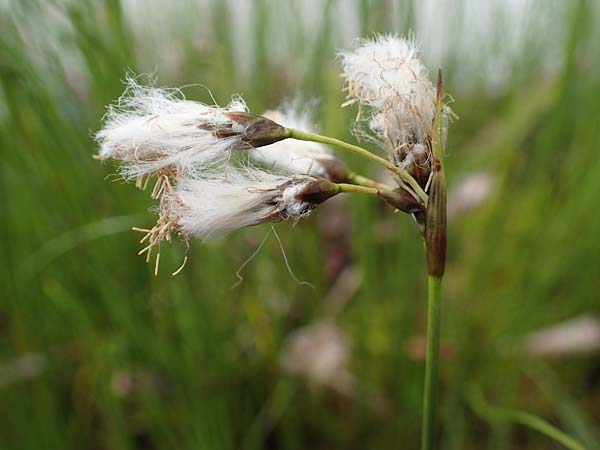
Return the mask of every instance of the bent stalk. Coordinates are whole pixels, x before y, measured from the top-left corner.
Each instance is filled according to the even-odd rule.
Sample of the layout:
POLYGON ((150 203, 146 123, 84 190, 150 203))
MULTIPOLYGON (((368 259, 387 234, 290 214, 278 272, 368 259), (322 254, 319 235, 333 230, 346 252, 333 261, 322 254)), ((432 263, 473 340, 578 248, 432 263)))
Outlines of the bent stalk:
POLYGON ((424 207, 427 204, 428 196, 415 179, 409 173, 383 158, 361 147, 330 137, 290 128, 288 127, 289 137, 295 139, 316 142, 334 146, 354 153, 382 165, 395 174, 405 183, 408 184, 416 196, 416 198, 424 207))

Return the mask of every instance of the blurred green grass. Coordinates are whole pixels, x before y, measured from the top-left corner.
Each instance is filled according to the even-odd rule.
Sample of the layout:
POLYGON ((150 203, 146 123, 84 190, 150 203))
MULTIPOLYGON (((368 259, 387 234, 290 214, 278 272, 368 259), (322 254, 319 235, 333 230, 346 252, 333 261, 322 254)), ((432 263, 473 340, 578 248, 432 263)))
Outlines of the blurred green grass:
MULTIPOLYGON (((2 9, 0 48, 0 224, 3 262, 0 274, 0 374, 23 354, 39 356, 37 367, 0 386, 0 449, 148 449, 321 448, 376 449, 418 446, 423 366, 413 339, 424 331, 425 270, 422 250, 412 223, 366 198, 349 199, 341 212, 325 206, 303 223, 275 225, 295 275, 316 285, 314 289, 296 283, 287 271, 277 242, 272 238, 243 272, 243 284, 232 290, 237 270, 258 246, 269 227, 253 228, 211 245, 193 244, 189 266, 176 278, 169 276, 183 258, 182 245, 165 249, 158 278, 137 254, 139 246, 130 226, 152 223, 148 195, 111 177, 115 168, 94 162, 92 133, 99 128, 104 106, 119 96, 125 71, 156 72, 161 84, 175 86, 203 82, 220 102, 240 91, 256 113, 297 92, 320 100, 317 117, 324 133, 351 139, 349 127, 355 111, 339 109, 344 97, 334 60, 337 2, 322 1, 322 15, 333 19, 320 22, 311 36, 298 24, 285 29, 302 63, 302 73, 272 64, 270 36, 262 20, 276 4, 267 0, 252 1, 253 69, 245 76, 238 66, 230 2, 205 2, 215 38, 200 46, 192 36, 181 42, 176 70, 153 55, 154 46, 136 40, 118 0, 63 2, 25 2, 2 9), (292 331, 325 318, 337 271, 323 267, 329 261, 354 269, 356 288, 334 320, 352 339, 350 368, 355 380, 351 395, 341 395, 285 373, 279 360, 292 331), (67 31, 51 38, 38 24, 67 31), (64 47, 76 58, 64 59, 64 47)), ((490 95, 479 84, 458 97, 452 107, 461 117, 451 128, 448 170, 451 183, 473 170, 492 173, 499 186, 484 206, 451 223, 443 332, 444 343, 442 423, 444 449, 552 448, 546 438, 506 424, 485 424, 466 403, 470 388, 479 387, 497 404, 518 407, 547 418, 586 444, 588 449, 600 449, 600 364, 597 354, 549 359, 529 356, 519 349, 528 332, 585 313, 599 313, 600 159, 598 155, 600 104, 600 66, 594 32, 598 9, 592 2, 573 1, 564 18, 564 58, 549 75, 535 69, 536 49, 522 48, 524 63, 502 94, 490 95)), ((389 2, 364 0, 348 4, 360 10, 360 33, 408 31, 414 20, 411 2, 402 2, 402 14, 390 18, 389 2)), ((450 62, 446 72, 448 91, 459 81, 460 68, 450 62)), ((189 98, 210 101, 205 88, 193 85, 185 91, 189 98)), ((350 157, 350 163, 368 172, 372 169, 350 157)), ((287 7, 301 9, 302 2, 290 1, 287 7)))

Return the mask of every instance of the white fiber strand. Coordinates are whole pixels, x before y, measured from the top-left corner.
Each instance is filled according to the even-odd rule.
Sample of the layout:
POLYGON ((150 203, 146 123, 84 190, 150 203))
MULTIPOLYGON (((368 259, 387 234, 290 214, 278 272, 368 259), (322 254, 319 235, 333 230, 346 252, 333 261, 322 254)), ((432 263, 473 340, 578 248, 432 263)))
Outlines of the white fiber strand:
POLYGON ((228 159, 233 148, 242 145, 239 135, 245 131, 243 126, 233 121, 226 114, 230 112, 247 112, 246 105, 240 97, 235 97, 227 107, 219 108, 184 99, 180 91, 173 89, 164 89, 142 86, 134 79, 129 76, 127 88, 116 104, 108 107, 104 126, 95 136, 100 145, 99 159, 113 158, 122 162, 121 173, 127 179, 131 179, 170 167, 183 174, 194 174, 210 166, 228 159), (231 131, 231 136, 217 137, 214 130, 231 131))
POLYGON ((359 111, 361 121, 366 122, 375 139, 383 145, 389 153, 394 153, 402 144, 417 143, 425 143, 431 133, 435 111, 435 90, 429 78, 427 69, 419 59, 419 49, 414 39, 402 39, 392 35, 379 35, 371 40, 359 40, 354 51, 346 51, 339 54, 349 98, 345 105, 357 103, 362 107, 359 111))
POLYGON ((179 232, 186 237, 194 236, 202 240, 207 240, 225 235, 237 229, 269 221, 301 218, 313 209, 313 205, 296 199, 295 194, 304 183, 313 179, 308 177, 283 177, 255 169, 239 169, 229 168, 226 176, 219 178, 185 179, 181 180, 174 195, 167 198, 173 219, 176 220, 179 232))

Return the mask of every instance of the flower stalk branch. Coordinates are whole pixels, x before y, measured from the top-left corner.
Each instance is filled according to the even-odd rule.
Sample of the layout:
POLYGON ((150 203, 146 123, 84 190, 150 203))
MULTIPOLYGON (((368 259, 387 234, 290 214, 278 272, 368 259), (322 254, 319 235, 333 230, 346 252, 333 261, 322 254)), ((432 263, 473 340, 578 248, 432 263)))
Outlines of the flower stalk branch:
POLYGON ((353 184, 370 187, 374 188, 380 191, 393 191, 394 189, 393 187, 383 183, 381 183, 358 174, 354 172, 350 172, 347 176, 347 181, 353 184))
POLYGON ((427 206, 428 196, 423 189, 413 177, 408 172, 385 159, 361 147, 343 141, 335 138, 330 137, 291 128, 288 128, 290 138, 307 141, 317 142, 334 146, 354 153, 379 164, 383 166, 399 177, 405 183, 410 186, 416 197, 415 197, 423 206, 427 206))
POLYGON ((363 186, 352 184, 342 183, 337 184, 340 193, 364 193, 373 195, 377 195, 378 190, 372 187, 363 186))

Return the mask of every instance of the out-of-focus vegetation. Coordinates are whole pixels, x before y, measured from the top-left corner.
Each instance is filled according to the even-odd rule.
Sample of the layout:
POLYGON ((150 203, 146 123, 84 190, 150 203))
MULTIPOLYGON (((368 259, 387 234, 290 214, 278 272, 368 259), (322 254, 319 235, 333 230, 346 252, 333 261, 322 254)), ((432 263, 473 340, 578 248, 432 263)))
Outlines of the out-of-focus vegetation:
MULTIPOLYGON (((0 231, 2 238, 0 317, 0 449, 289 449, 320 448, 371 449, 417 448, 419 440, 426 275, 422 246, 412 223, 371 198, 359 197, 324 206, 305 222, 275 226, 294 274, 315 287, 299 284, 289 275, 277 240, 272 236, 242 273, 243 282, 233 289, 237 270, 255 250, 270 228, 256 227, 208 245, 193 242, 189 265, 177 278, 170 275, 180 262, 185 249, 176 244, 162 249, 162 271, 157 277, 136 253, 140 247, 130 226, 152 224, 149 195, 115 179, 115 167, 94 162, 92 133, 99 128, 104 106, 120 96, 125 71, 155 72, 160 85, 175 86, 203 83, 222 104, 235 92, 242 93, 255 113, 298 93, 320 99, 316 117, 324 133, 351 140, 350 126, 356 111, 339 107, 344 98, 334 59, 336 47, 350 45, 349 34, 417 31, 417 38, 432 42, 421 20, 429 14, 452 26, 436 37, 452 50, 479 21, 465 12, 477 2, 430 2, 427 10, 402 1, 251 1, 173 2, 172 12, 159 2, 73 1, 0 2, 0 231), (315 356, 338 363, 323 377, 301 375, 315 366, 315 356), (179 12, 178 22, 144 18, 160 6, 165 14, 179 12)), ((468 401, 478 391, 492 404, 519 408, 548 419, 593 450, 600 450, 600 361, 597 352, 544 357, 525 351, 523 341, 530 332, 582 315, 600 314, 600 211, 600 59, 598 55, 598 4, 582 1, 530 3, 524 29, 536 32, 518 42, 507 42, 511 23, 499 20, 478 44, 480 61, 466 75, 460 52, 424 55, 432 70, 443 63, 447 90, 455 94, 454 110, 461 118, 451 127, 447 167, 450 189, 471 172, 483 172, 494 188, 480 208, 458 211, 451 222, 442 339, 441 449, 559 448, 545 437, 511 424, 483 420, 468 401), (560 7, 559 21, 543 23, 549 9, 560 7), (514 61, 506 68, 506 47, 510 44, 514 61)), ((203 85, 185 88, 186 97, 211 102, 203 85)), ((373 168, 349 157, 351 164, 376 177, 373 168)))

